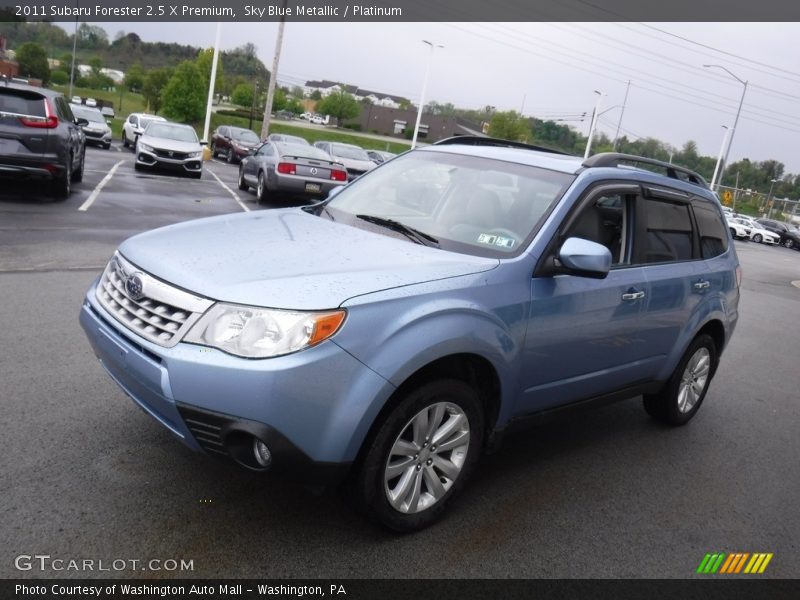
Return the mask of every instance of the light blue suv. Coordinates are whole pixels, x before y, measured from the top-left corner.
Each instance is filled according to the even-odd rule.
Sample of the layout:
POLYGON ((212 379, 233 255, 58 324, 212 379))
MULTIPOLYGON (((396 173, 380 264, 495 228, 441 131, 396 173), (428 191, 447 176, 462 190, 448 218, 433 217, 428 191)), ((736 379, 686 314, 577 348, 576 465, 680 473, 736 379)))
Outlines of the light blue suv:
POLYGON ((401 532, 424 527, 439 517, 462 488, 482 453, 506 432, 546 412, 643 395, 647 413, 674 426, 688 422, 698 410, 737 322, 741 269, 718 202, 699 175, 676 166, 623 154, 599 154, 586 160, 500 139, 455 138, 395 157, 315 206, 202 219, 139 234, 123 243, 87 295, 79 318, 104 369, 137 404, 191 448, 231 459, 252 470, 285 472, 311 484, 346 482, 358 503, 378 522, 401 532))

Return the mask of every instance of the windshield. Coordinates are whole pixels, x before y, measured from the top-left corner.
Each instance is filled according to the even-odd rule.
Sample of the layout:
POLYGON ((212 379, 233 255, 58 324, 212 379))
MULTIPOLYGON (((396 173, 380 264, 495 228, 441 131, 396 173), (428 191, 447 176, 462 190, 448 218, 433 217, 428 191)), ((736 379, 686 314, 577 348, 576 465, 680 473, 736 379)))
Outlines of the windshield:
POLYGON ((369 161, 371 160, 364 150, 358 147, 340 144, 332 144, 331 149, 332 147, 331 154, 334 156, 356 160, 369 161))
POLYGON ((249 130, 233 130, 233 137, 238 141, 256 144, 260 141, 259 137, 253 132, 249 130))
POLYGON ((440 152, 419 150, 396 158, 348 185, 325 206, 333 218, 389 235, 398 235, 385 228, 381 229, 355 216, 365 215, 396 221, 439 239, 441 248, 480 256, 503 257, 516 255, 526 247, 550 209, 574 180, 572 175, 519 164, 440 152))
POLYGON ((197 137, 194 131, 191 127, 157 122, 153 122, 147 128, 145 132, 147 136, 155 137, 185 142, 197 142, 197 137))
POLYGON ((89 108, 85 108, 80 106, 72 106, 71 108, 74 115, 78 118, 84 118, 91 122, 101 123, 105 124, 106 123, 105 119, 102 114, 98 110, 89 108))

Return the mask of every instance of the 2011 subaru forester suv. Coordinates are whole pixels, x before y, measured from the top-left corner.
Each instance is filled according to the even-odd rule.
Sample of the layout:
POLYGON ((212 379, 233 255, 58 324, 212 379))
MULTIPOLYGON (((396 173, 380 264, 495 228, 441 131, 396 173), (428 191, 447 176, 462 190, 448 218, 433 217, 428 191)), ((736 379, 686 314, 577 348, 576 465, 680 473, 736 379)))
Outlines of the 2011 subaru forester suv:
POLYGON ((403 154, 344 187, 323 202, 304 209, 271 210, 188 222, 140 234, 124 242, 86 296, 80 320, 102 365, 132 399, 191 448, 230 458, 251 469, 289 472, 309 483, 346 481, 358 502, 378 522, 400 531, 421 528, 438 518, 465 484, 481 453, 508 431, 536 415, 578 405, 642 395, 647 413, 674 426, 687 423, 699 409, 738 319, 740 267, 719 203, 699 175, 672 165, 619 154, 599 154, 586 160, 500 140, 456 138, 403 154), (666 171, 661 175, 629 164, 666 171))

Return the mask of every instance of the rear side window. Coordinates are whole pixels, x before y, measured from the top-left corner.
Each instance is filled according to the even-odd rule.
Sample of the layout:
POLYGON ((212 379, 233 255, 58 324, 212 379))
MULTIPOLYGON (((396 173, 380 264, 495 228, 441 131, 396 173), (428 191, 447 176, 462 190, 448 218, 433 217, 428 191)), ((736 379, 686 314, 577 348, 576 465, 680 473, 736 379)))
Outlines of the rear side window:
POLYGON ((643 222, 636 244, 636 262, 646 264, 692 260, 693 256, 693 228, 688 205, 680 203, 673 203, 656 199, 641 199, 642 211, 639 215, 643 222))
POLYGON ((718 210, 709 203, 701 200, 694 200, 692 203, 694 215, 697 223, 700 242, 701 255, 705 259, 713 258, 722 254, 728 249, 728 238, 727 229, 718 210))
POLYGON ((9 88, 0 90, 0 111, 8 113, 41 117, 46 116, 44 99, 39 95, 9 88))

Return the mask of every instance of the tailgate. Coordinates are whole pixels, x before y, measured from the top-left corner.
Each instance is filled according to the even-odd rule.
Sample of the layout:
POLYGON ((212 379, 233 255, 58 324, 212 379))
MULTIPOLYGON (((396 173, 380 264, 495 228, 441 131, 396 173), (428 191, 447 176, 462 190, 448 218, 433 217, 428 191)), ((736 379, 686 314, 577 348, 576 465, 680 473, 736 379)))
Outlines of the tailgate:
POLYGON ((49 129, 38 127, 31 127, 24 124, 25 119, 40 120, 46 118, 46 108, 43 96, 35 92, 0 86, 0 156, 22 158, 32 155, 41 155, 47 152, 49 129))

